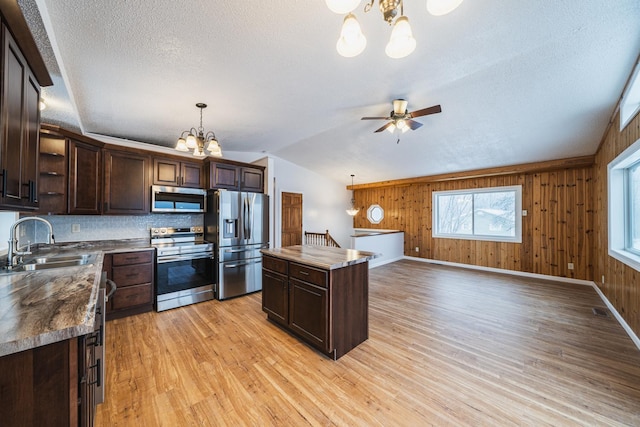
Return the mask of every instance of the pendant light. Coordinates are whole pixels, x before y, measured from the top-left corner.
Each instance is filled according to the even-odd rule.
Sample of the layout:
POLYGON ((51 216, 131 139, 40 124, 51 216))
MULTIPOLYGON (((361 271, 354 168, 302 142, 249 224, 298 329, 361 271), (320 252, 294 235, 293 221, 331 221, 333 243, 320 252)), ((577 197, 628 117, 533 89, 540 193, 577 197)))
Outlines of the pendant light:
POLYGON ((351 174, 352 186, 351 184, 352 190, 351 207, 348 209, 346 209, 346 213, 352 217, 356 215, 359 211, 359 209, 355 207, 355 202, 353 186, 354 178, 354 174, 351 174))
POLYGON ((178 151, 187 152, 193 150, 193 156, 201 158, 207 156, 209 151, 211 156, 222 157, 222 153, 220 145, 213 131, 210 131, 205 134, 202 122, 202 110, 208 106, 203 103, 197 103, 196 107, 200 109, 200 125, 197 129, 192 127, 190 130, 184 131, 178 139, 175 148, 178 151), (207 145, 205 149, 205 144, 207 145))

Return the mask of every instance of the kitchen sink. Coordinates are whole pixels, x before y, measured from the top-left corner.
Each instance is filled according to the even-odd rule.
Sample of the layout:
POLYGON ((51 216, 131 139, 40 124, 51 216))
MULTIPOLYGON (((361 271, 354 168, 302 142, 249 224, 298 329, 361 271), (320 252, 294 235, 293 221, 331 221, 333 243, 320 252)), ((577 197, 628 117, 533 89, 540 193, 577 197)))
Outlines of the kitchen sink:
POLYGON ((51 269, 69 267, 87 265, 92 265, 95 260, 95 254, 79 254, 81 255, 65 256, 38 257, 30 259, 23 263, 15 266, 9 270, 5 268, 1 273, 21 272, 28 271, 34 271, 51 269))

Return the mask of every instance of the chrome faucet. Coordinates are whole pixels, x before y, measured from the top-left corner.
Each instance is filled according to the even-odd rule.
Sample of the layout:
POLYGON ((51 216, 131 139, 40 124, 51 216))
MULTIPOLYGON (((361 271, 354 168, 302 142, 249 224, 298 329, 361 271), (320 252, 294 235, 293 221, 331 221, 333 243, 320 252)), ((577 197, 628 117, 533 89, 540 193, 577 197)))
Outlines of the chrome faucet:
POLYGON ((25 217, 16 221, 10 228, 10 237, 8 249, 7 264, 8 267, 12 267, 18 264, 18 256, 27 255, 31 254, 30 246, 31 242, 29 242, 26 251, 18 251, 18 237, 16 236, 16 232, 19 225, 27 221, 39 221, 45 223, 48 227, 47 244, 54 244, 53 228, 50 222, 40 217, 25 217))

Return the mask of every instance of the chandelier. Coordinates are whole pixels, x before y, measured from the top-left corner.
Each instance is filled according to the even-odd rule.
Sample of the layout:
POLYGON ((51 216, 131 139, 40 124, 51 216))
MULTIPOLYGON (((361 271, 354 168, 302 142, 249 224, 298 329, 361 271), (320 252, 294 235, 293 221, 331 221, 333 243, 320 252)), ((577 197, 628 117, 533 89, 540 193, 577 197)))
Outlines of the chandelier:
MULTIPOLYGON (((403 58, 412 53, 416 46, 416 41, 413 37, 408 18, 404 15, 403 0, 379 0, 379 7, 384 19, 388 24, 393 26, 389 42, 386 46, 385 53, 392 58, 403 58), (400 16, 396 18, 399 12, 400 16)), ((355 16, 352 12, 359 4, 361 0, 325 0, 329 10, 339 14, 346 14, 336 47, 339 54, 345 57, 353 57, 359 55, 366 46, 366 39, 355 16)), ((432 15, 439 16, 451 12, 461 4, 463 0, 426 0, 427 9, 432 15)), ((370 12, 376 0, 371 0, 364 6, 364 13, 370 12)))
POLYGON ((208 106, 203 103, 197 103, 196 107, 200 109, 200 125, 197 129, 192 127, 190 130, 183 131, 178 139, 175 149, 179 151, 186 152, 193 150, 193 155, 196 157, 205 157, 209 154, 216 157, 222 157, 222 153, 220 145, 215 136, 214 132, 210 131, 205 134, 202 122, 202 110, 208 106), (185 134, 187 135, 185 139, 185 134))
POLYGON ((355 202, 353 186, 354 174, 351 174, 352 186, 351 184, 352 190, 351 207, 348 209, 346 209, 347 214, 351 216, 355 216, 359 211, 359 209, 355 207, 355 202))

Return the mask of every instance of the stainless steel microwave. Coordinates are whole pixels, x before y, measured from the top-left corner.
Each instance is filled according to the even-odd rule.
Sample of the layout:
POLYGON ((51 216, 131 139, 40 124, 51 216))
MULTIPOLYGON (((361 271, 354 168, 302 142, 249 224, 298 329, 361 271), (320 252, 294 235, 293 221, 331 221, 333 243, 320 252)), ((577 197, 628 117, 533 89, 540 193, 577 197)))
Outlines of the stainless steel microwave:
POLYGON ((159 213, 204 213, 206 208, 206 190, 203 189, 165 186, 154 186, 151 187, 151 211, 159 213))

